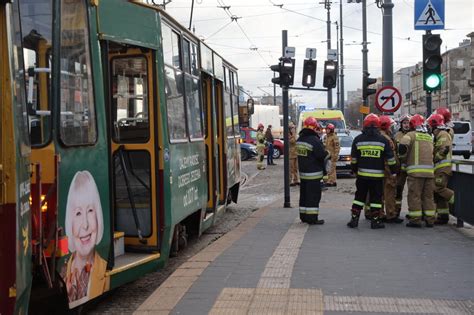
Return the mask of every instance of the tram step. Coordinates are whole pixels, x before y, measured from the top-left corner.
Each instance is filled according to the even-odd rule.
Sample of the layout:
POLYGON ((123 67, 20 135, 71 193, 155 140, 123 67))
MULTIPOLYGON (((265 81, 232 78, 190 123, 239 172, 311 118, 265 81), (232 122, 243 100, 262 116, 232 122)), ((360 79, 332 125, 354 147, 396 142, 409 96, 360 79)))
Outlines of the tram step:
POLYGON ((125 251, 124 246, 124 237, 125 233, 123 232, 114 231, 114 257, 118 257, 119 256, 124 255, 125 251))

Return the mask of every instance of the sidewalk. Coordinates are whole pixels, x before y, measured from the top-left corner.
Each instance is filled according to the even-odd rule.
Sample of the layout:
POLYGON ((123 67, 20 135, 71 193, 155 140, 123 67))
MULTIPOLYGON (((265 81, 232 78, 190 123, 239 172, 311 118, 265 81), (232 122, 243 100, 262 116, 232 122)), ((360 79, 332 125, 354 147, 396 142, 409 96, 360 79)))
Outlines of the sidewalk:
MULTIPOLYGON (((321 217, 327 221, 324 226, 309 226, 299 222, 297 208, 283 208, 281 200, 259 210, 234 230, 221 238, 181 266, 140 306, 134 314, 356 314, 474 314, 474 238, 465 235, 448 226, 418 229, 409 229, 403 225, 387 225, 386 230, 371 230, 369 222, 362 219, 357 230, 350 229, 345 226, 350 217, 349 208, 353 198, 349 195, 328 190, 323 196, 321 207, 321 217)), ((297 205, 297 193, 292 195, 292 204, 297 205)))

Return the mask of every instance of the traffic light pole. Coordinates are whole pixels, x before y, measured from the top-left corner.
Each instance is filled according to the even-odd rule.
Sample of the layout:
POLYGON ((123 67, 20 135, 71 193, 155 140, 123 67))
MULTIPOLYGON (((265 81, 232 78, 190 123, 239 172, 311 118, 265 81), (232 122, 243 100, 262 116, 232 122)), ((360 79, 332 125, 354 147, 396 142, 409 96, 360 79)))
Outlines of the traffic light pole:
MULTIPOLYGON (((289 123, 288 119, 289 113, 289 103, 288 86, 282 86, 283 119, 284 139, 284 194, 284 208, 291 208, 290 199, 289 173, 289 123)), ((285 56, 285 49, 288 45, 288 37, 287 30, 282 30, 282 56, 285 56)))
MULTIPOLYGON (((329 0, 325 0, 324 4, 326 9, 327 9, 327 44, 328 54, 331 47, 331 30, 330 11, 330 7, 331 3, 329 0)), ((332 94, 332 89, 328 89, 327 99, 328 105, 327 105, 329 109, 332 109, 333 107, 332 94)))
POLYGON ((340 75, 339 79, 340 93, 340 109, 344 114, 344 104, 345 100, 344 91, 344 68, 343 49, 343 45, 344 47, 343 40, 343 11, 342 0, 340 0, 340 19, 339 24, 340 22, 339 28, 340 26, 339 47, 340 51, 339 52, 339 63, 340 75))
POLYGON ((392 10, 394 6, 391 0, 384 0, 382 5, 383 15, 383 52, 382 83, 383 86, 393 86, 393 41, 392 18, 392 10))
MULTIPOLYGON (((362 0, 362 30, 363 28, 362 35, 363 36, 362 43, 363 67, 363 75, 368 75, 368 59, 367 38, 367 12, 366 8, 367 4, 366 5, 367 0, 362 0)), ((368 106, 368 101, 366 97, 363 97, 363 106, 368 106)))

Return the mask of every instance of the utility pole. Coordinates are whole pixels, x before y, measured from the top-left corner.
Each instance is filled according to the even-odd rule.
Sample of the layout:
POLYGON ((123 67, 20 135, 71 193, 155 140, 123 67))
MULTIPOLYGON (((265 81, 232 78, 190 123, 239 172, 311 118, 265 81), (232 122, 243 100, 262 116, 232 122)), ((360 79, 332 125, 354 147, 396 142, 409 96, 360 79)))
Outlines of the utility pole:
MULTIPOLYGON (((363 37, 362 41, 363 69, 363 75, 368 75, 368 58, 367 37, 367 11, 366 13, 367 0, 362 0, 362 29, 363 29, 362 33, 363 37)), ((368 100, 367 98, 363 98, 363 106, 368 106, 368 100)))
MULTIPOLYGON (((328 53, 331 48, 331 30, 330 11, 331 4, 330 0, 325 0, 324 3, 325 8, 327 11, 327 45, 328 53)), ((333 107, 332 96, 332 89, 328 89, 327 100, 329 110, 333 107)))
MULTIPOLYGON (((340 74, 340 69, 338 66, 337 85, 337 91, 336 93, 337 97, 336 104, 336 108, 340 108, 340 77, 339 72, 340 74)), ((336 41, 337 47, 336 45, 337 56, 337 60, 339 63, 339 40, 338 36, 339 32, 339 25, 337 21, 335 22, 336 28, 336 41)))
MULTIPOLYGON (((289 113, 289 107, 288 86, 283 85, 282 88, 283 117, 284 141, 284 196, 284 208, 291 208, 290 199, 289 174, 289 129, 288 127, 289 123, 288 119, 289 113)), ((282 30, 282 56, 285 56, 285 49, 288 45, 288 37, 287 30, 282 30)))
MULTIPOLYGON (((273 84, 273 105, 276 105, 276 84, 273 84)), ((277 77, 276 76, 275 71, 273 74, 273 78, 277 77)))
POLYGON ((383 13, 383 56, 382 60, 383 64, 382 71, 382 86, 393 86, 393 31, 392 26, 393 22, 392 15, 392 10, 394 6, 391 0, 383 0, 381 6, 383 13))
POLYGON ((339 66, 340 72, 339 81, 339 85, 338 85, 340 92, 339 102, 340 106, 340 110, 344 113, 344 104, 345 100, 344 93, 344 68, 343 49, 344 45, 343 40, 343 11, 342 0, 339 1, 340 5, 340 17, 339 26, 340 30, 339 41, 339 48, 338 52, 339 58, 339 66))

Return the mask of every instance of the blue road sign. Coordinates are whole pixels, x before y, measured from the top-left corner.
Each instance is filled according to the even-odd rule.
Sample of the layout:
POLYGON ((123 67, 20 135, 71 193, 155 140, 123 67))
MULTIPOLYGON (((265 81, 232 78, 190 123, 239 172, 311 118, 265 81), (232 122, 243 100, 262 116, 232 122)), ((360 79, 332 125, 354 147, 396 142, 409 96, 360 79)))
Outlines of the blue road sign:
POLYGON ((445 29, 445 0, 415 0, 414 15, 414 30, 426 30, 445 29))

